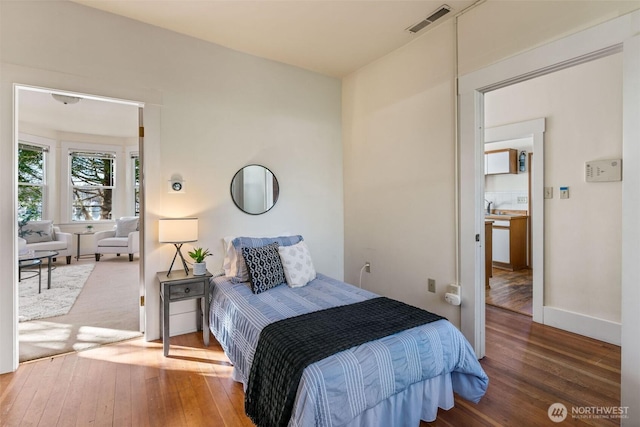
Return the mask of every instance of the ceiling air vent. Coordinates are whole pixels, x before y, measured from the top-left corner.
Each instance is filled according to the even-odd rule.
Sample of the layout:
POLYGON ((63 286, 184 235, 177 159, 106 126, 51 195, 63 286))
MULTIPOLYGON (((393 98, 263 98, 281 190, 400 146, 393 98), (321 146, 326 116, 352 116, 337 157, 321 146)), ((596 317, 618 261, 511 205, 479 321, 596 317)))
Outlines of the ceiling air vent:
POLYGON ((443 5, 439 8, 435 12, 425 19, 406 29, 406 31, 414 34, 418 32, 438 19, 447 14, 452 10, 448 5, 443 5))

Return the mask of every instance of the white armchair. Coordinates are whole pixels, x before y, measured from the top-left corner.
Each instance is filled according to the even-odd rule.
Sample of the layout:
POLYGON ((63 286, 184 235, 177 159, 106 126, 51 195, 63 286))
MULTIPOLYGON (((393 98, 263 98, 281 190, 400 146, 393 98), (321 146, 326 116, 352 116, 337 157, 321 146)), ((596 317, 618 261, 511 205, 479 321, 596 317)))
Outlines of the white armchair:
POLYGON ((61 232, 59 227, 53 226, 51 221, 30 221, 20 227, 19 234, 21 238, 25 239, 26 243, 23 250, 30 251, 57 251, 59 256, 66 256, 66 264, 70 264, 73 250, 72 237, 70 233, 61 232), (52 234, 49 230, 53 230, 52 234))
POLYGON ((133 254, 139 252, 139 235, 138 226, 139 222, 137 217, 122 217, 116 221, 116 226, 111 230, 96 232, 94 236, 95 245, 94 250, 96 261, 100 261, 100 257, 104 254, 115 254, 118 256, 122 253, 128 253, 129 257, 129 261, 133 261, 133 254))

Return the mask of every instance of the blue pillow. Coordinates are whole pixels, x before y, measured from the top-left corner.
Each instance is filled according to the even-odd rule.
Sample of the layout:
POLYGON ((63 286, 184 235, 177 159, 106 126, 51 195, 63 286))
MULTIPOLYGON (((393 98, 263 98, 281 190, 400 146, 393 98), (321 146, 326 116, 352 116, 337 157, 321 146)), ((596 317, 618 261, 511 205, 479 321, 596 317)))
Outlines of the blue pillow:
POLYGON ((249 248, 262 247, 273 243, 277 243, 281 246, 290 246, 298 243, 303 240, 302 235, 296 235, 294 236, 284 236, 259 238, 249 237, 238 237, 232 240, 232 244, 237 253, 237 271, 236 275, 232 277, 231 281, 235 283, 248 282, 250 279, 246 264, 242 250, 244 248, 249 248))
POLYGON ((249 274, 252 292, 258 294, 284 283, 286 279, 278 250, 279 244, 276 242, 262 247, 243 247, 242 251, 249 274))

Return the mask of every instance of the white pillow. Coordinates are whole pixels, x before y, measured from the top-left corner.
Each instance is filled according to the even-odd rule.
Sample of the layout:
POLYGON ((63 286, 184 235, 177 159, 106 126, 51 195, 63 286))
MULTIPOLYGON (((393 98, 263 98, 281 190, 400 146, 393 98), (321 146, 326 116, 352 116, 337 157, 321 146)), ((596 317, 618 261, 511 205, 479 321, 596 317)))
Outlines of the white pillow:
POLYGON ((225 257, 224 255, 223 266, 225 276, 230 277, 235 276, 237 272, 237 253, 233 247, 232 242, 235 236, 228 236, 223 238, 225 257))
POLYGON ((116 220, 116 230, 115 237, 128 237, 129 233, 133 232, 138 231, 139 227, 139 219, 136 217, 124 217, 116 220))
POLYGON ((42 221, 29 221, 19 229, 19 237, 24 238, 28 244, 43 242, 48 242, 56 240, 55 233, 52 220, 44 220, 42 221))
POLYGON ((316 273, 309 250, 304 241, 298 243, 290 246, 280 246, 278 250, 284 269, 287 284, 292 288, 304 286, 312 280, 316 278, 316 273))

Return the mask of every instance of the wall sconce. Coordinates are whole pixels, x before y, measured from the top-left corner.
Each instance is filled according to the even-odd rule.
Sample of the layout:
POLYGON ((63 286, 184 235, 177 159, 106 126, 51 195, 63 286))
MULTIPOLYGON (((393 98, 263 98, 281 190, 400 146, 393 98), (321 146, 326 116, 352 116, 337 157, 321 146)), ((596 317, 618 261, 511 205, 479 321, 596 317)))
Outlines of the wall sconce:
POLYGON ((188 275, 188 269, 187 264, 181 252, 181 248, 184 243, 197 241, 198 237, 198 218, 165 218, 159 220, 159 243, 173 243, 176 249, 171 265, 167 274, 169 276, 177 256, 179 256, 182 262, 186 275, 188 275))
POLYGON ((185 182, 180 175, 173 175, 169 181, 168 192, 171 193, 185 193, 185 182))

